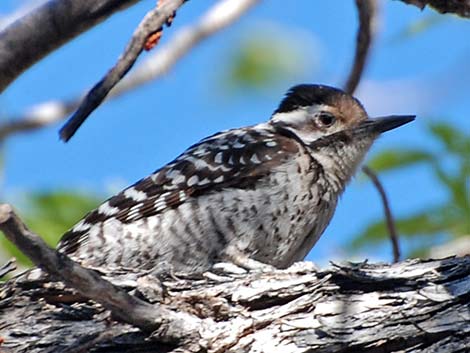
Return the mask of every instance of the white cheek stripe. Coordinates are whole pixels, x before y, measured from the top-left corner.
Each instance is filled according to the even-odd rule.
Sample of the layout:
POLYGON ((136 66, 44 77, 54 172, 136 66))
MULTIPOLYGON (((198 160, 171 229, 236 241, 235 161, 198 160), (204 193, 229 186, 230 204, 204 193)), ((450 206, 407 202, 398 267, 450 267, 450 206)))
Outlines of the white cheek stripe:
POLYGON ((274 122, 283 122, 290 125, 302 124, 309 118, 307 117, 314 115, 319 112, 323 111, 327 111, 332 110, 330 106, 322 104, 306 107, 300 107, 292 111, 288 112, 283 112, 274 114, 270 119, 274 122))
POLYGON ((283 112, 274 114, 271 119, 274 122, 282 122, 291 125, 295 125, 304 121, 305 121, 308 113, 306 108, 299 108, 295 110, 290 112, 283 112))
MULTIPOLYGON (((313 121, 317 113, 332 110, 330 106, 324 104, 314 105, 307 107, 301 107, 289 112, 275 113, 271 119, 274 122, 285 124, 287 128, 293 132, 303 141, 307 144, 309 144, 321 137, 325 136, 326 132, 319 131, 305 130, 305 126, 309 124, 309 121, 313 121)), ((328 134, 336 132, 330 130, 328 134)))

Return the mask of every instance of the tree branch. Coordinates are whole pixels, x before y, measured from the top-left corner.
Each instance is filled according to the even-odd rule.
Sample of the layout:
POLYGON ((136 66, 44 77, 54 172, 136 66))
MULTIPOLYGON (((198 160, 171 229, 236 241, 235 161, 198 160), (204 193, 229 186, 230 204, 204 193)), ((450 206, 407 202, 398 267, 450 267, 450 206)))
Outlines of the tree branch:
POLYGON ((16 117, 0 124, 0 143, 9 137, 19 133, 23 133, 32 131, 43 128, 62 120, 69 114, 79 106, 80 99, 76 99, 69 101, 49 101, 34 106, 30 108, 20 117, 16 117))
POLYGON ((0 84, 0 93, 23 72, 44 57, 75 37, 106 19, 116 12, 135 4, 139 0, 51 0, 35 9, 0 32, 0 84))
POLYGON ((455 14, 462 17, 470 18, 470 0, 400 0, 405 3, 416 6, 422 10, 427 6, 431 7, 440 13, 450 13, 455 14))
MULTIPOLYGON (((356 42, 355 54, 352 67, 347 80, 344 86, 344 90, 352 95, 357 87, 361 79, 370 50, 371 45, 374 35, 374 30, 377 13, 377 5, 376 0, 356 0, 356 4, 359 16, 359 25, 356 42)), ((379 179, 373 170, 365 165, 362 169, 365 174, 370 178, 380 195, 384 210, 387 225, 392 245, 394 262, 399 261, 400 255, 399 241, 398 236, 386 193, 379 179)))
POLYGON ((393 216, 391 210, 387 195, 383 186, 375 172, 368 166, 363 166, 362 171, 368 176, 379 193, 383 206, 384 210, 384 214, 392 245, 393 253, 393 261, 397 263, 400 259, 401 254, 400 249, 399 240, 393 216))
POLYGON ((470 321, 468 307, 470 299, 470 257, 428 261, 412 260, 395 264, 341 264, 318 272, 309 262, 298 263, 286 270, 259 273, 253 272, 243 274, 217 273, 206 273, 203 278, 188 274, 165 280, 163 284, 166 290, 162 295, 159 281, 144 271, 117 269, 106 274, 107 278, 150 302, 158 302, 169 306, 175 311, 199 318, 198 332, 201 338, 163 345, 158 336, 137 330, 121 321, 109 321, 109 313, 92 301, 86 301, 74 295, 74 291, 46 277, 38 278, 31 273, 15 278, 0 286, 0 321, 2 344, 0 348, 17 352, 126 352, 130 353, 187 352, 287 352, 291 353, 362 352, 366 353, 393 352, 435 353, 464 352, 470 344, 470 321))
POLYGON ((198 319, 190 315, 173 312, 159 304, 152 305, 131 295, 102 278, 97 272, 82 267, 70 259, 66 255, 49 248, 45 242, 37 235, 30 231, 14 212, 10 205, 3 203, 0 207, 0 229, 10 241, 14 243, 34 264, 72 288, 76 289, 80 294, 99 303, 109 310, 117 318, 123 322, 128 323, 140 328, 144 331, 151 332, 157 331, 157 333, 163 341, 177 342, 190 336, 194 337, 198 323, 198 319))
POLYGON ((373 39, 375 23, 375 19, 377 12, 377 5, 376 0, 356 0, 356 6, 358 11, 359 23, 357 34, 355 53, 353 64, 343 89, 350 94, 353 94, 359 83, 363 73, 369 52, 370 47, 373 39))
MULTIPOLYGON (((110 92, 105 102, 130 92, 136 88, 164 75, 186 54, 194 47, 210 36, 227 27, 236 21, 247 11, 260 1, 258 0, 221 0, 213 6, 195 23, 178 30, 170 41, 147 56, 145 60, 120 81, 110 92)), ((32 107, 22 115, 0 125, 0 142, 14 134, 39 129, 60 121, 65 118, 79 106, 82 96, 66 101, 49 101, 32 107)))
POLYGON ((106 97, 110 91, 122 78, 131 68, 144 48, 149 36, 161 29, 170 17, 174 16, 177 10, 187 0, 166 0, 163 4, 148 12, 134 32, 130 41, 115 65, 87 94, 77 110, 60 130, 60 136, 62 140, 68 141, 86 119, 101 103, 106 97))
POLYGON ((9 260, 6 263, 0 267, 0 278, 4 277, 5 275, 16 270, 16 262, 14 258, 13 258, 9 260))
POLYGON ((261 0, 221 0, 213 6, 195 23, 179 30, 171 41, 165 46, 161 46, 154 54, 150 56, 138 67, 120 82, 111 92, 111 97, 116 97, 165 74, 186 54, 194 47, 204 40, 232 24, 261 0))
POLYGON ((103 270, 112 284, 92 270, 86 269, 48 247, 19 220, 9 205, 0 205, 0 230, 34 262, 70 288, 35 270, 28 272, 0 285, 0 340, 1 350, 36 353, 45 351, 64 352, 102 351, 151 352, 226 352, 230 351, 289 352, 389 352, 393 351, 446 353, 450 351, 463 351, 470 343, 470 323, 468 308, 470 297, 470 257, 426 261, 412 260, 392 265, 349 264, 337 265, 325 270, 317 270, 312 263, 300 262, 285 270, 254 272, 207 272, 203 276, 189 273, 167 278, 163 282, 146 271, 119 268, 103 270), (111 314, 120 320, 109 320, 111 314))

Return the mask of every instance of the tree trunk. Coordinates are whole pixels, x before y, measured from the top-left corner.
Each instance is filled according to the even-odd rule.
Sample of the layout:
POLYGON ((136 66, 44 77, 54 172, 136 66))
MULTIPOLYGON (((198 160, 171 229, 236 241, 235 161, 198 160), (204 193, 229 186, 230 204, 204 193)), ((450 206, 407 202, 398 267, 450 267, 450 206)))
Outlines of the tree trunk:
POLYGON ((179 342, 162 342, 132 326, 113 319, 108 311, 60 283, 51 280, 38 269, 4 283, 0 289, 0 352, 204 352, 447 352, 470 352, 470 256, 439 260, 410 260, 395 264, 333 264, 331 268, 317 271, 309 262, 298 263, 289 269, 258 273, 231 270, 230 266, 200 276, 182 275, 177 277, 160 279, 142 272, 114 271, 103 276, 116 285, 151 303, 160 302, 176 312, 188 313, 188 320, 198 319, 199 337, 179 342))

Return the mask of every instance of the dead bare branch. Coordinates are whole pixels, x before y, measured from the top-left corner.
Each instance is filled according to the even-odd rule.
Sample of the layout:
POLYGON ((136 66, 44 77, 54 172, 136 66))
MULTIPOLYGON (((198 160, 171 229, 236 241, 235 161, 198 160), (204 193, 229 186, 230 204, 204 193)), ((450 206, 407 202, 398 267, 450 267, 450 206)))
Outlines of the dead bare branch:
POLYGON ((466 352, 470 342, 469 300, 470 296, 470 257, 438 260, 410 260, 394 264, 335 264, 330 268, 316 271, 311 263, 301 262, 288 269, 240 274, 228 273, 206 273, 205 277, 196 279, 190 273, 163 281, 166 290, 163 296, 153 293, 153 277, 143 270, 115 269, 105 274, 107 278, 151 302, 157 301, 182 312, 187 312, 200 317, 199 332, 201 339, 181 344, 164 345, 150 333, 139 331, 134 327, 119 321, 110 321, 107 311, 92 301, 85 302, 76 296, 72 290, 46 277, 21 276, 0 285, 0 303, 1 351, 37 353, 42 352, 75 352, 79 351, 151 353, 211 352, 258 352, 262 353, 283 352, 295 353, 358 352, 398 352, 431 353, 466 352))
MULTIPOLYGON (((353 64, 346 82, 344 88, 346 92, 353 94, 359 83, 363 73, 374 35, 374 30, 377 13, 377 5, 376 0, 356 0, 356 4, 359 17, 359 26, 357 36, 355 54, 353 64)), ((366 165, 362 169, 365 174, 370 178, 381 197, 387 226, 392 244, 394 262, 399 261, 400 255, 399 242, 398 235, 396 231, 395 222, 392 215, 385 190, 375 172, 366 165)))
POLYGON ((343 89, 348 93, 353 94, 359 83, 369 54, 369 50, 373 39, 375 23, 375 19, 377 11, 377 5, 376 0, 356 0, 356 4, 358 12, 359 22, 359 26, 357 34, 355 54, 353 64, 346 82, 343 89))
POLYGON ((0 125, 0 143, 4 141, 7 138, 18 133, 23 133, 43 128, 62 120, 79 106, 80 99, 76 99, 72 101, 50 101, 39 104, 29 109, 20 117, 14 118, 1 124, 0 125))
POLYGON ((13 258, 7 261, 7 262, 0 267, 0 278, 4 277, 7 274, 16 270, 16 260, 13 258))
POLYGON ((111 96, 115 97, 128 92, 136 87, 151 81, 165 74, 186 54, 194 47, 210 36, 234 23, 244 14, 261 0, 221 0, 212 7, 194 24, 181 29, 167 45, 159 48, 154 54, 149 57, 138 67, 118 84, 111 92, 111 96))
POLYGON ((389 233, 392 245, 393 253, 393 260, 395 263, 399 261, 401 255, 399 241, 398 232, 397 234, 394 218, 392 214, 390 205, 384 188, 377 175, 371 168, 367 166, 363 166, 362 169, 364 173, 368 176, 379 193, 383 205, 384 213, 386 221, 387 228, 389 233))
POLYGON ((402 2, 416 6, 422 10, 427 6, 429 6, 434 9, 440 13, 450 13, 455 14, 462 17, 470 18, 470 0, 416 0, 401 0, 402 2))
MULTIPOLYGON (((257 3, 260 0, 221 0, 213 6, 195 23, 180 29, 167 44, 160 46, 141 63, 118 83, 110 92, 105 102, 130 92, 136 88, 164 75, 186 54, 194 47, 207 38, 232 24, 257 3)), ((66 101, 48 101, 32 107, 20 116, 14 118, 0 125, 0 142, 17 133, 26 132, 42 128, 61 121, 65 118, 79 106, 82 96, 66 101)))
POLYGON ((23 72, 41 59, 67 42, 106 19, 116 12, 135 4, 139 0, 83 0, 79 1, 73 0, 51 0, 35 9, 0 32, 0 93, 23 72))
POLYGON ((152 305, 131 295, 102 278, 97 272, 84 268, 63 254, 52 249, 37 235, 30 231, 15 213, 9 204, 0 204, 0 229, 10 241, 14 243, 33 263, 78 292, 85 297, 93 300, 109 310, 113 315, 121 321, 138 327, 144 331, 156 333, 164 341, 176 342, 187 338, 196 334, 198 319, 188 314, 174 312, 158 304, 152 305))
POLYGON ((166 0, 162 5, 155 8, 148 12, 134 32, 127 46, 115 65, 87 94, 77 110, 60 130, 60 136, 65 142, 69 140, 86 119, 101 103, 106 97, 110 91, 132 67, 144 48, 150 35, 160 30, 170 17, 174 16, 178 8, 181 7, 186 0, 166 0))

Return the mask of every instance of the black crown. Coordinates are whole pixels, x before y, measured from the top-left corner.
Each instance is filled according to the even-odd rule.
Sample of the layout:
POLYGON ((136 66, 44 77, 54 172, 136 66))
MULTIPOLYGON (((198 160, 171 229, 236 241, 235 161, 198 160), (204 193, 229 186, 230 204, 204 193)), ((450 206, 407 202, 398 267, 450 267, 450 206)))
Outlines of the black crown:
POLYGON ((336 88, 324 85, 306 84, 300 84, 290 88, 274 113, 283 113, 292 111, 301 107, 305 107, 317 104, 334 105, 342 96, 348 96, 348 94, 341 90, 336 88))

